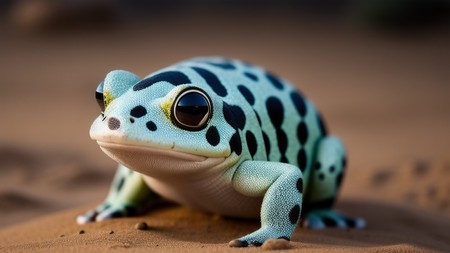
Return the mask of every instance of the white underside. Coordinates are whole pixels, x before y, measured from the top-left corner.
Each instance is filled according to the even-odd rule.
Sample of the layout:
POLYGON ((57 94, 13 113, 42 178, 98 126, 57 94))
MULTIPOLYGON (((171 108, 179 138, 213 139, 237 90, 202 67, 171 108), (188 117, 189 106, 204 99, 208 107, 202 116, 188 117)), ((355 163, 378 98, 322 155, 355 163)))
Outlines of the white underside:
POLYGON ((119 163, 142 174, 147 185, 154 191, 165 198, 178 203, 209 212, 216 213, 228 216, 248 218, 254 217, 255 218, 259 217, 262 200, 262 197, 249 197, 241 194, 234 190, 231 183, 231 176, 227 173, 229 169, 233 168, 233 161, 224 157, 218 158, 211 158, 170 150, 160 149, 152 147, 112 143, 97 141, 104 152, 119 163))

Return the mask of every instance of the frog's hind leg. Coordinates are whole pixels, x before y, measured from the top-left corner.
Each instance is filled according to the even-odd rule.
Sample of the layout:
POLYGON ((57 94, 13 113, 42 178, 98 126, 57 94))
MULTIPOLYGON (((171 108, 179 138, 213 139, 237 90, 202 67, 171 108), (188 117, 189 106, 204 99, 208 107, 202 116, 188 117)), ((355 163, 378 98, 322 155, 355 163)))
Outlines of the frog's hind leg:
POLYGON ((344 146, 338 138, 331 136, 323 138, 318 145, 317 150, 316 160, 310 175, 310 182, 308 186, 308 198, 305 198, 304 213, 305 222, 302 225, 312 229, 319 229, 327 227, 335 227, 346 228, 350 227, 359 228, 364 227, 365 221, 361 218, 354 218, 332 210, 333 205, 341 184, 345 172, 346 164, 346 154, 344 146))
POLYGON ((87 211, 86 213, 82 214, 77 217, 77 223, 82 224, 94 221, 100 221, 112 218, 134 216, 146 210, 151 202, 152 203, 159 197, 150 190, 143 180, 142 175, 125 167, 126 166, 119 165, 108 195, 105 201, 95 209, 87 211))

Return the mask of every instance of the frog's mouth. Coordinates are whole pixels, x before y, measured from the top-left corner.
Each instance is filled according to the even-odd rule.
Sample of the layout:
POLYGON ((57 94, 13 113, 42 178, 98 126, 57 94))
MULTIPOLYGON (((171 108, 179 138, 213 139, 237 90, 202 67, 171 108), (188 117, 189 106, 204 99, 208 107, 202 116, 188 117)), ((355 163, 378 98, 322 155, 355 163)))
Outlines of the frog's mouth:
POLYGON ((119 163, 124 165, 131 169, 139 172, 145 175, 153 177, 161 177, 185 175, 202 172, 213 168, 217 168, 226 161, 226 157, 209 157, 182 152, 171 149, 166 149, 140 145, 130 144, 122 144, 110 142, 98 141, 97 142, 100 147, 106 154, 119 163))
POLYGON ((183 152, 177 151, 170 149, 164 149, 156 148, 148 146, 143 146, 128 144, 123 144, 113 143, 109 142, 97 141, 98 145, 103 149, 107 149, 126 150, 129 152, 142 153, 146 153, 150 155, 159 156, 157 155, 165 156, 169 156, 177 159, 190 161, 195 162, 200 162, 204 161, 209 158, 204 156, 196 155, 183 152))

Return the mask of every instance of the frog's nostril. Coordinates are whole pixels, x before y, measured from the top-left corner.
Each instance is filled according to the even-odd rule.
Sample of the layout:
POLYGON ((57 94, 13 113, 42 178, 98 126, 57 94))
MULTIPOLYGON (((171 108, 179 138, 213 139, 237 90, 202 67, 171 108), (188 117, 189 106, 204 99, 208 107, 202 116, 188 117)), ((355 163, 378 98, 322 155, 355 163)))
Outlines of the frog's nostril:
POLYGON ((109 129, 114 130, 118 130, 116 129, 120 128, 120 121, 116 118, 112 117, 108 119, 108 125, 109 129))

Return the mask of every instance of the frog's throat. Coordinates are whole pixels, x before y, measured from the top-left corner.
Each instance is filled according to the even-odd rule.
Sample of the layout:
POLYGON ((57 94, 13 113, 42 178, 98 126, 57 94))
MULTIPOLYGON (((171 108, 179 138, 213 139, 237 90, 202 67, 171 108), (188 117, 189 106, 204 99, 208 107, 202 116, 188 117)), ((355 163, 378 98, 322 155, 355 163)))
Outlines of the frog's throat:
POLYGON ((152 156, 168 156, 172 158, 188 161, 196 162, 200 162, 204 161, 208 159, 208 157, 197 155, 182 152, 169 149, 164 149, 156 148, 148 146, 142 146, 138 145, 126 144, 113 143, 109 142, 97 141, 98 145, 103 149, 107 149, 126 150, 130 152, 135 152, 152 154, 152 156))

